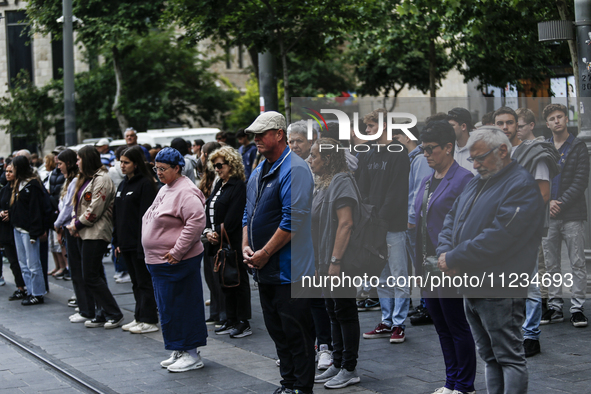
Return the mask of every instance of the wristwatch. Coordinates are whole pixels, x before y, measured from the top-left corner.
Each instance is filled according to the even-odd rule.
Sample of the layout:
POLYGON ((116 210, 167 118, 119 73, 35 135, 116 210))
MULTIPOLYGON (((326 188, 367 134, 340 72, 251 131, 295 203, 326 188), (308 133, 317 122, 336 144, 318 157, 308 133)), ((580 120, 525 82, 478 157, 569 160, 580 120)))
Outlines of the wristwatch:
POLYGON ((331 264, 338 265, 340 265, 341 259, 338 259, 334 256, 332 256, 331 259, 331 264))

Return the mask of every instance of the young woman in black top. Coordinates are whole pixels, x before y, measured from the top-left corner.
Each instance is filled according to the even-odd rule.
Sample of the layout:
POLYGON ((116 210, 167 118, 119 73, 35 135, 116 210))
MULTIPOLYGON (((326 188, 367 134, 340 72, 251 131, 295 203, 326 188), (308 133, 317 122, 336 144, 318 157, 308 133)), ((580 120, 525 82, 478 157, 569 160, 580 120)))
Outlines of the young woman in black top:
POLYGON ((138 146, 127 149, 123 152, 120 159, 121 170, 126 175, 118 188, 115 198, 113 216, 114 226, 113 243, 117 256, 121 255, 126 263, 132 282, 132 288, 136 303, 134 320, 121 328, 132 333, 145 333, 157 331, 158 316, 151 276, 145 264, 143 248, 141 242, 141 228, 142 218, 147 209, 151 206, 157 193, 155 182, 145 163, 143 151, 138 146))

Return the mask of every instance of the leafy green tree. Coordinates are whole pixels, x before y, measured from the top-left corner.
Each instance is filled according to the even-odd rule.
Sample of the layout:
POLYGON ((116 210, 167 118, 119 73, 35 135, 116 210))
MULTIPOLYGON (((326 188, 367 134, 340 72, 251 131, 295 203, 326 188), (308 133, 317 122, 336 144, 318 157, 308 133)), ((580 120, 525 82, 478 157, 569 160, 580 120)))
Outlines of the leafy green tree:
POLYGON ((406 87, 419 89, 424 93, 431 90, 432 94, 441 85, 441 81, 454 64, 447 54, 443 44, 435 40, 431 41, 430 35, 425 33, 427 27, 417 24, 418 15, 409 17, 410 10, 399 11, 400 2, 395 0, 381 3, 381 12, 375 14, 371 24, 371 29, 351 33, 349 59, 355 66, 355 72, 360 84, 357 92, 363 95, 384 96, 384 107, 390 94, 394 97, 391 109, 395 107, 397 95, 406 87), (434 62, 430 61, 432 41, 434 50, 434 62))
POLYGON ((299 58, 313 62, 319 59, 325 59, 329 48, 333 48, 342 43, 346 32, 355 28, 362 28, 364 21, 364 13, 374 5, 375 0, 344 0, 340 1, 312 0, 304 2, 292 2, 280 0, 256 0, 252 1, 232 0, 171 0, 167 2, 169 19, 178 22, 186 31, 187 36, 196 41, 208 38, 234 46, 243 45, 250 49, 255 48, 257 52, 269 51, 281 58, 284 86, 284 105, 287 119, 290 120, 290 86, 289 55, 295 55, 299 58))
POLYGON ((26 71, 21 71, 16 77, 8 91, 8 95, 0 97, 0 118, 7 122, 0 123, 0 128, 4 129, 14 136, 26 138, 29 141, 35 141, 38 147, 42 150, 45 140, 50 134, 56 123, 58 116, 62 111, 54 97, 55 93, 54 88, 50 86, 38 87, 32 82, 30 77, 26 71))
POLYGON ((459 68, 466 81, 478 79, 480 88, 485 85, 504 86, 508 83, 521 87, 520 80, 524 79, 539 82, 553 74, 551 66, 562 66, 569 63, 568 45, 549 45, 538 41, 537 23, 541 21, 561 19, 555 2, 543 0, 510 0, 488 1, 466 0, 457 7, 455 17, 458 22, 448 27, 449 31, 458 38, 452 42, 451 55, 463 66, 459 68))
MULTIPOLYGON (((123 82, 124 76, 120 66, 128 53, 124 50, 129 44, 130 36, 145 35, 154 27, 163 11, 165 0, 125 0, 115 1, 93 0, 73 0, 73 13, 81 22, 76 24, 77 41, 83 43, 90 48, 99 48, 111 55, 116 83, 116 91, 112 109, 116 116, 122 133, 128 125, 128 120, 121 110, 122 98, 125 87, 123 82)), ((62 25, 56 21, 62 14, 62 0, 28 0, 27 5, 27 13, 33 24, 32 32, 49 33, 58 38, 62 36, 62 25)))
MULTIPOLYGON (((169 122, 186 126, 202 125, 217 122, 219 115, 229 110, 237 93, 231 89, 226 89, 230 83, 218 79, 216 74, 209 71, 211 63, 217 59, 207 60, 194 48, 189 48, 179 44, 172 31, 159 31, 155 30, 145 35, 135 37, 123 50, 128 54, 119 65, 123 75, 122 84, 126 87, 120 99, 120 110, 130 124, 140 131, 145 131, 149 128, 163 127, 169 122)), ((112 65, 113 59, 107 55, 104 63, 87 72, 76 74, 77 125, 83 130, 97 137, 107 134, 113 136, 120 134, 119 125, 112 115, 112 105, 116 98, 116 76, 112 65)), ((62 81, 55 81, 59 89, 63 89, 62 81)))

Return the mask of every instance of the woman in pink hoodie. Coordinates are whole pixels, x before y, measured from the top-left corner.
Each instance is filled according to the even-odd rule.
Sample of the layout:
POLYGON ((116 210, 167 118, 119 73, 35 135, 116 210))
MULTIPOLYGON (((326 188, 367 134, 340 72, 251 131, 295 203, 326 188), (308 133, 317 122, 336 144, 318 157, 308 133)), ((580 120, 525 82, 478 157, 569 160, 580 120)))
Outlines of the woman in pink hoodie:
POLYGON ((152 276, 155 295, 160 315, 161 326, 166 349, 173 351, 170 358, 161 362, 162 366, 172 372, 183 372, 204 367, 197 348, 206 344, 207 331, 205 321, 204 306, 200 268, 204 249, 200 239, 205 226, 204 196, 194 183, 180 173, 185 164, 184 159, 178 151, 172 148, 163 148, 156 157, 154 169, 160 181, 165 184, 160 190, 153 203, 143 216, 142 225, 142 242, 147 266, 152 276))

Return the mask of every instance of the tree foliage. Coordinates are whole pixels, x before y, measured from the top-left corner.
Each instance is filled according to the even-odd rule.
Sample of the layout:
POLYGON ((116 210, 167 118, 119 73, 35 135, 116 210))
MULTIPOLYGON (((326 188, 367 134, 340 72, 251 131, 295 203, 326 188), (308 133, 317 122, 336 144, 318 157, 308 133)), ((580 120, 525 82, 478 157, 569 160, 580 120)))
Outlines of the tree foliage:
POLYGON ((486 0, 466 0, 454 8, 454 17, 459 23, 447 27, 457 38, 453 43, 451 53, 458 63, 463 65, 459 68, 466 81, 478 79, 481 85, 505 86, 509 83, 520 86, 520 79, 529 79, 535 82, 553 75, 552 66, 569 64, 568 46, 564 45, 550 45, 538 41, 537 23, 541 21, 560 19, 555 3, 544 0, 500 0, 496 1, 486 0))
POLYGON ((346 32, 354 28, 360 28, 364 21, 363 10, 372 6, 375 0, 345 0, 341 1, 319 0, 311 0, 304 2, 289 2, 281 0, 260 0, 252 1, 230 0, 170 0, 168 13, 170 20, 177 21, 187 32, 188 37, 195 41, 210 38, 235 46, 241 44, 248 48, 256 48, 257 52, 270 51, 281 59, 284 83, 284 102, 287 118, 289 119, 289 102, 291 94, 289 83, 290 77, 288 56, 293 55, 302 59, 307 58, 310 62, 325 59, 329 48, 333 48, 342 43, 346 32))
POLYGON ((4 129, 16 137, 21 137, 25 138, 29 141, 35 141, 38 146, 42 147, 46 139, 55 125, 59 115, 62 111, 54 97, 54 87, 50 85, 39 87, 35 86, 27 72, 23 71, 18 74, 6 96, 0 97, 0 117, 8 123, 0 123, 0 128, 4 129))

